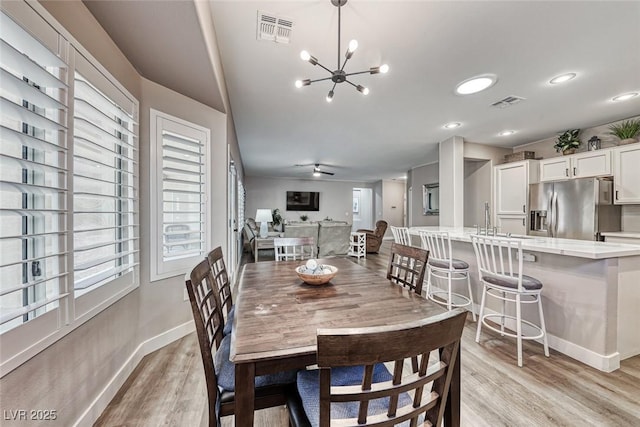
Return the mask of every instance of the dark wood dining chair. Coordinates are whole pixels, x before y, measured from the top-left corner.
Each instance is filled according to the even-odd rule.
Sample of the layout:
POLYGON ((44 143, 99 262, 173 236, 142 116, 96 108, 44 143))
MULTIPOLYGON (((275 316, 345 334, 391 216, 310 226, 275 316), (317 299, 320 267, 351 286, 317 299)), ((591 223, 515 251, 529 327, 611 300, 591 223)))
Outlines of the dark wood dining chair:
POLYGON ((429 254, 429 251, 421 248, 403 245, 394 242, 391 247, 391 251, 387 271, 387 279, 410 289, 421 296, 424 278, 429 254))
POLYGON ((217 247, 210 252, 207 257, 213 276, 214 281, 218 294, 218 298, 223 316, 227 316, 224 320, 223 335, 225 336, 231 334, 234 312, 230 280, 226 268, 221 247, 217 247))
POLYGON ((316 243, 314 237, 290 237, 288 238, 274 238, 275 258, 276 261, 301 260, 314 258, 316 253, 316 243))
MULTIPOLYGON (((224 324, 221 307, 218 297, 217 286, 208 260, 204 259, 184 278, 190 301, 205 373, 208 401, 209 427, 216 427, 220 425, 220 417, 235 414, 234 376, 235 370, 233 363, 229 361, 231 335, 223 336, 223 328, 224 324)), ((280 374, 256 377, 255 403, 255 409, 262 409, 275 406, 284 405, 294 389, 292 385, 295 380, 295 373, 288 372, 280 374)))
POLYGON ((467 312, 459 308, 440 315, 404 324, 373 327, 342 329, 319 329, 317 333, 317 360, 319 370, 299 371, 297 383, 300 400, 294 410, 301 406, 307 419, 300 419, 299 413, 290 418, 295 427, 308 425, 325 427, 331 425, 378 425, 391 426, 408 420, 412 424, 441 426, 467 312), (414 374, 404 369, 404 359, 419 355, 421 362, 418 372, 414 374), (434 349, 439 351, 439 359, 429 363, 429 357, 434 349), (385 362, 393 363, 393 373, 386 369, 385 362))

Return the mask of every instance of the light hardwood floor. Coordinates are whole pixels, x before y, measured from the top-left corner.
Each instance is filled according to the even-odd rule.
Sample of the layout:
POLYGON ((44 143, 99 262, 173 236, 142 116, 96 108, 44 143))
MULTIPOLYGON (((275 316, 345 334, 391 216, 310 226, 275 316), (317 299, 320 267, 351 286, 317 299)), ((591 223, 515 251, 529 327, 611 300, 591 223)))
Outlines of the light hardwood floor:
MULTIPOLYGON (((475 324, 469 315, 462 339, 462 397, 461 419, 464 426, 640 426, 640 355, 623 361, 619 370, 608 375, 551 350, 551 358, 544 357, 541 345, 524 342, 524 368, 518 368, 516 362, 515 341, 484 330, 479 344, 475 343, 475 324)), ((201 359, 195 334, 191 334, 145 357, 98 420, 95 426, 198 426, 202 423, 206 405, 206 394, 201 359)), ((285 407, 256 411, 256 427, 287 426, 288 420, 285 407)), ((386 270, 390 243, 384 242, 380 255, 370 255, 358 263, 383 274, 386 270)), ((233 426, 232 416, 223 419, 223 426, 233 426)), ((249 257, 244 256, 243 261, 250 262, 249 257)))

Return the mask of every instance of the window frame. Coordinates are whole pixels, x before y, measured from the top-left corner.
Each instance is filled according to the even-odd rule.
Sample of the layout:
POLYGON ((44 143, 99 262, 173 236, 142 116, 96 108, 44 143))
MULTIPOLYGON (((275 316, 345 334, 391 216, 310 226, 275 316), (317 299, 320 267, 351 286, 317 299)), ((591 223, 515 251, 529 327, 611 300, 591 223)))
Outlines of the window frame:
MULTIPOLYGON (((129 102, 133 118, 136 149, 139 149, 139 101, 58 22, 39 3, 22 1, 18 2, 2 2, 1 10, 40 43, 60 58, 67 65, 64 69, 67 88, 67 107, 65 125, 67 130, 65 139, 66 183, 67 198, 65 228, 66 250, 67 280, 59 289, 61 297, 58 307, 4 332, 0 337, 2 344, 0 348, 0 379, 36 355, 61 339, 135 289, 139 287, 140 257, 138 253, 131 271, 87 292, 79 297, 75 295, 73 268, 74 260, 73 223, 74 201, 73 196, 74 110, 73 104, 75 84, 73 76, 76 70, 76 59, 82 57, 96 69, 98 76, 111 84, 119 96, 118 102, 123 99, 129 102)), ((140 210, 139 185, 139 154, 136 150, 133 182, 135 210, 134 216, 136 247, 139 251, 140 228, 139 223, 140 210)))
POLYGON ((209 195, 211 186, 211 129, 197 124, 151 108, 150 113, 150 244, 150 283, 172 277, 184 275, 193 264, 200 261, 210 246, 212 225, 211 212, 211 199, 209 195), (192 256, 169 261, 163 259, 163 143, 163 131, 184 135, 187 139, 199 139, 203 148, 202 164, 205 172, 202 177, 203 193, 202 215, 204 219, 203 224, 203 247, 201 252, 192 256))

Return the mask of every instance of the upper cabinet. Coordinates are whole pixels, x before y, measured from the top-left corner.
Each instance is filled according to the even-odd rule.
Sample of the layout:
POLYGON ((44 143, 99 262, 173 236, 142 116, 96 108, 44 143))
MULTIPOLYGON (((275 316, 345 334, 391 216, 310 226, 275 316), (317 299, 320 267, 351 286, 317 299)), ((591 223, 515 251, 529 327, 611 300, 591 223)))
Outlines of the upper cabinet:
POLYGON ((538 182, 538 168, 537 161, 529 160, 499 165, 495 167, 494 172, 495 186, 495 211, 496 215, 525 215, 528 202, 528 187, 530 183, 538 182))
POLYGON ((640 204, 640 143, 619 147, 612 149, 614 168, 614 188, 615 192, 614 201, 615 204, 640 204))
POLYGON ((579 178, 599 176, 607 176, 612 174, 611 157, 611 149, 599 150, 572 155, 540 160, 539 164, 540 170, 540 181, 543 182, 579 178))

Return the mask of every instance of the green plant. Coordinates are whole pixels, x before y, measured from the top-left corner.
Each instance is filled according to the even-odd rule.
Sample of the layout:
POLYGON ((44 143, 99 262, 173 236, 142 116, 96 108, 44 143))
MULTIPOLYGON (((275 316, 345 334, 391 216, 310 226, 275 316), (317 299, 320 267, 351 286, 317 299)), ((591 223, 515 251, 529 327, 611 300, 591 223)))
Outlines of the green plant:
POLYGON ((273 225, 276 226, 280 225, 282 223, 283 219, 280 213, 280 210, 278 209, 273 209, 272 212, 273 225))
POLYGON ((300 215, 300 220, 303 221, 307 221, 309 219, 308 215, 304 214, 302 215, 300 215))
POLYGON ((573 130, 568 130, 561 133, 556 140, 556 144, 554 146, 557 152, 563 152, 572 149, 578 148, 581 142, 578 136, 580 129, 571 129, 573 130))
POLYGON ((609 127, 610 131, 609 134, 617 136, 621 140, 627 139, 634 138, 640 133, 640 119, 636 119, 634 120, 627 120, 617 124, 610 125, 609 127))

